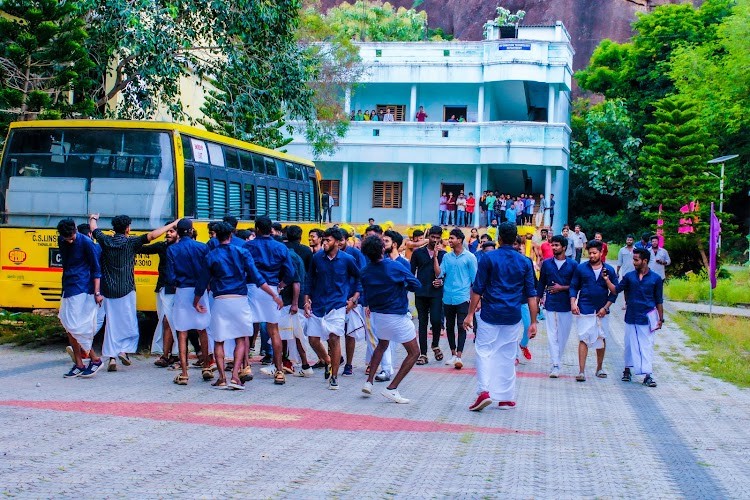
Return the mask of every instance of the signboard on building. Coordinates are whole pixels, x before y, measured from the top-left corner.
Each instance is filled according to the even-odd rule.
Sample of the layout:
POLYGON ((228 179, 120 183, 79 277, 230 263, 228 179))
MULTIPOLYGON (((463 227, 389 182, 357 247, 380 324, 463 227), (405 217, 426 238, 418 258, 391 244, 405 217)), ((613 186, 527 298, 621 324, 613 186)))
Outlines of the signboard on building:
POLYGON ((509 50, 520 50, 531 51, 531 43, 509 42, 503 42, 498 45, 498 50, 502 51, 509 50))

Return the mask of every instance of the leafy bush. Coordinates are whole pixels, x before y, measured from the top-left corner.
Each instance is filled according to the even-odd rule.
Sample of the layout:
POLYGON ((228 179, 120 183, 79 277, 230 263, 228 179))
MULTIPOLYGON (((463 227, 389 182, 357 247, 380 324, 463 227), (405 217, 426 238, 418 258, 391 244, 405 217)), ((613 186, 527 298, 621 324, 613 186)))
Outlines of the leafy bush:
POLYGON ((57 343, 67 338, 66 333, 59 320, 56 316, 49 316, 40 314, 22 313, 11 313, 7 311, 0 311, 0 343, 12 343, 18 345, 40 345, 52 343, 57 343))
MULTIPOLYGON (((738 304, 750 304, 750 271, 740 271, 732 274, 722 268, 717 285, 713 292, 715 304, 721 305, 734 306, 738 304)), ((709 302, 709 284, 707 272, 703 270, 699 273, 688 273, 683 279, 669 279, 665 285, 665 297, 671 300, 683 302, 709 302)))
POLYGON ((671 261, 671 265, 667 267, 667 277, 682 277, 692 273, 696 273, 705 275, 706 271, 694 236, 690 235, 675 235, 668 238, 664 245, 670 255, 671 261))

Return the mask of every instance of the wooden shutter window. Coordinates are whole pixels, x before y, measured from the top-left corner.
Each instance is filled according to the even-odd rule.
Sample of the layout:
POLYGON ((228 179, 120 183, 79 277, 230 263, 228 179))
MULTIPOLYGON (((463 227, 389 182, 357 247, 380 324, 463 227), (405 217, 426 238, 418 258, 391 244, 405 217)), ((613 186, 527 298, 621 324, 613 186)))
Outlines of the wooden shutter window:
POLYGON ((340 200, 339 196, 340 192, 340 180, 320 180, 320 186, 321 194, 327 192, 333 197, 334 201, 334 206, 339 206, 339 202, 340 200))
POLYGON ((402 208, 402 182, 380 181, 374 181, 372 195, 373 199, 372 206, 374 208, 402 208))

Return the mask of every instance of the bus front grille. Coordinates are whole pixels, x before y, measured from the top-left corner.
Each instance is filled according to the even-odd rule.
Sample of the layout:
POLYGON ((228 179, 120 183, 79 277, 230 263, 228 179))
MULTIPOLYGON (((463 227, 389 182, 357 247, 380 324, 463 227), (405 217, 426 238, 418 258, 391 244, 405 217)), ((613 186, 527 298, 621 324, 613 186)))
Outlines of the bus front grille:
POLYGON ((59 288, 54 288, 40 287, 39 289, 40 293, 45 301, 50 302, 59 302, 62 294, 62 289, 58 287, 59 288))

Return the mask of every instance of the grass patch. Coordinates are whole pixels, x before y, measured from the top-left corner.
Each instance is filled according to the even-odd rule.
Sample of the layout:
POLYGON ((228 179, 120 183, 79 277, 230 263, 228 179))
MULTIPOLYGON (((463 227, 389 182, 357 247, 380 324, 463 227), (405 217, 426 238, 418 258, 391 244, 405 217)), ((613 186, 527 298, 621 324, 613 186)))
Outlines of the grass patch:
POLYGON ((13 313, 8 311, 0 310, 0 343, 10 343, 18 345, 27 345, 36 346, 40 345, 58 343, 66 339, 66 333, 59 320, 55 315, 48 315, 33 313, 13 313))
MULTIPOLYGON (((682 302, 709 302, 709 282, 706 273, 700 274, 691 274, 683 279, 671 279, 665 283, 664 290, 665 296, 670 300, 682 302)), ((731 273, 731 279, 719 279, 713 292, 715 304, 720 305, 734 306, 738 304, 750 304, 750 270, 742 270, 731 273)))
POLYGON ((686 364, 695 371, 709 374, 714 377, 731 383, 741 387, 750 387, 750 319, 735 317, 710 317, 685 313, 680 313, 672 316, 688 337, 690 345, 700 351, 696 358, 691 360, 686 360, 686 364))

